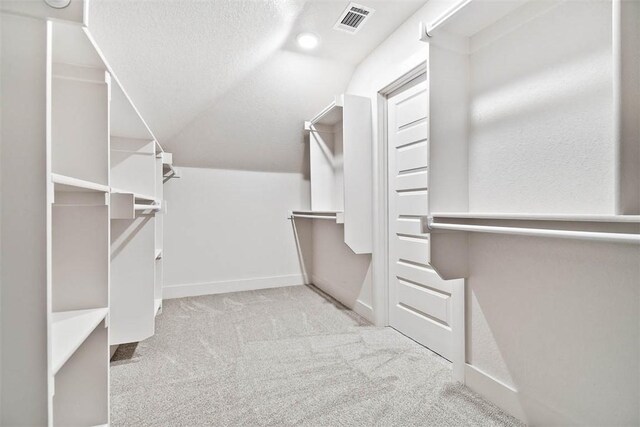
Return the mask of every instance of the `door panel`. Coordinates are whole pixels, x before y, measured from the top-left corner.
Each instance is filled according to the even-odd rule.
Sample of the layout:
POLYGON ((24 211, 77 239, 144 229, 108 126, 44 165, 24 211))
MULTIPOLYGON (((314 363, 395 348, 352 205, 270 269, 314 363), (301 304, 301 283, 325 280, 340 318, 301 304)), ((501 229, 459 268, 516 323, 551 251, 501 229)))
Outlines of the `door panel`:
POLYGON ((414 144, 408 145, 398 148, 397 153, 397 159, 396 166, 403 171, 413 170, 424 167, 426 159, 428 159, 428 151, 427 140, 414 144))
POLYGON ((410 217, 406 218, 397 218, 395 228, 396 226, 396 234, 405 234, 421 236, 427 236, 427 234, 421 234, 422 227, 421 222, 419 218, 413 218, 410 217))
POLYGON ((429 240, 425 237, 418 237, 402 235, 398 235, 397 256, 399 260, 407 261, 420 264, 425 262, 425 255, 429 257, 429 240))
POLYGON ((401 147, 408 144, 425 139, 428 132, 428 122, 425 120, 424 122, 416 123, 409 127, 406 127, 402 129, 398 129, 395 140, 396 147, 401 147))
POLYGON ((452 296, 456 288, 449 282, 442 280, 429 266, 430 253, 429 234, 422 233, 420 217, 428 216, 428 101, 426 77, 422 76, 399 90, 388 98, 387 110, 389 191, 389 318, 392 327, 450 360, 454 352, 454 343, 452 328, 453 301, 460 301, 452 296))
POLYGON ((424 216, 428 215, 428 207, 427 190, 413 190, 415 191, 400 192, 396 192, 396 196, 395 198, 399 215, 408 216, 424 216))
POLYGON ((397 283, 398 289, 398 302, 406 307, 413 307, 414 311, 418 311, 424 316, 432 320, 445 326, 449 326, 450 322, 449 315, 450 295, 419 285, 399 279, 397 283))
POLYGON ((427 189, 428 185, 428 175, 426 170, 421 171, 403 174, 396 177, 396 191, 418 189, 427 189))

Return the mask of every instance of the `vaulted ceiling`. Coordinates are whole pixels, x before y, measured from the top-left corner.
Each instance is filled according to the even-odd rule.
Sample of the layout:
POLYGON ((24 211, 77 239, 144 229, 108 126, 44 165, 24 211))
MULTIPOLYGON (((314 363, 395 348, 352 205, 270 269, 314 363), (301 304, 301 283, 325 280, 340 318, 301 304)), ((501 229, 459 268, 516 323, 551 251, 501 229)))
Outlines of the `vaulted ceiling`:
POLYGON ((377 10, 362 29, 353 35, 331 29, 349 1, 340 0, 92 0, 90 7, 89 28, 121 81, 165 149, 173 152, 177 163, 184 166, 296 172, 304 169, 303 121, 311 117, 338 94, 344 91, 356 65, 426 1, 422 0, 369 0, 359 2, 377 10), (296 36, 301 32, 317 33, 321 41, 318 49, 308 52, 297 47, 296 36))

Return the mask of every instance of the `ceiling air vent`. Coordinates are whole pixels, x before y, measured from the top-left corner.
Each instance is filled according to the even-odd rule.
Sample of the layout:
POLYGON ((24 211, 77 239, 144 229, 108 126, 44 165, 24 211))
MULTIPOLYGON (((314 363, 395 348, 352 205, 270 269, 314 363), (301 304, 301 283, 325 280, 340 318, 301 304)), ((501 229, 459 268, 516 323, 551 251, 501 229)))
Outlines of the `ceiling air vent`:
POLYGON ((357 33, 368 19, 375 11, 374 9, 355 3, 350 3, 344 11, 334 26, 333 29, 344 31, 353 34, 357 33))

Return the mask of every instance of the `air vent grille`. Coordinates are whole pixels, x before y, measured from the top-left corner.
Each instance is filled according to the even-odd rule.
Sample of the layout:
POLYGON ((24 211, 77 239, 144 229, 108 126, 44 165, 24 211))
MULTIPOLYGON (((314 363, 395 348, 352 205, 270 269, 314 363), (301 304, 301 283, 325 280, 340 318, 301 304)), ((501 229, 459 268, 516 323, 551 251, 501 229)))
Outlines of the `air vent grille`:
POLYGON ((374 9, 355 3, 350 3, 343 12, 333 28, 339 30, 354 34, 360 30, 366 21, 375 11, 374 9))

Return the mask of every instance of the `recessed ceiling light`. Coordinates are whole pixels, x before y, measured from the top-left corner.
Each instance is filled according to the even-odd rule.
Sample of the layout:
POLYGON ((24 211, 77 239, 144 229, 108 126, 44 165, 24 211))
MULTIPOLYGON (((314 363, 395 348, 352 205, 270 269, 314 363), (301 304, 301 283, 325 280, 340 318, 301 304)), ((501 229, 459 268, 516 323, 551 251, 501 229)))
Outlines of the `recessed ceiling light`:
POLYGON ((45 0, 46 4, 53 8, 61 9, 66 7, 70 4, 71 0, 45 0))
POLYGON ((315 34, 309 33, 302 33, 297 36, 297 41, 299 46, 305 50, 309 50, 313 49, 317 47, 319 43, 319 38, 315 34))

